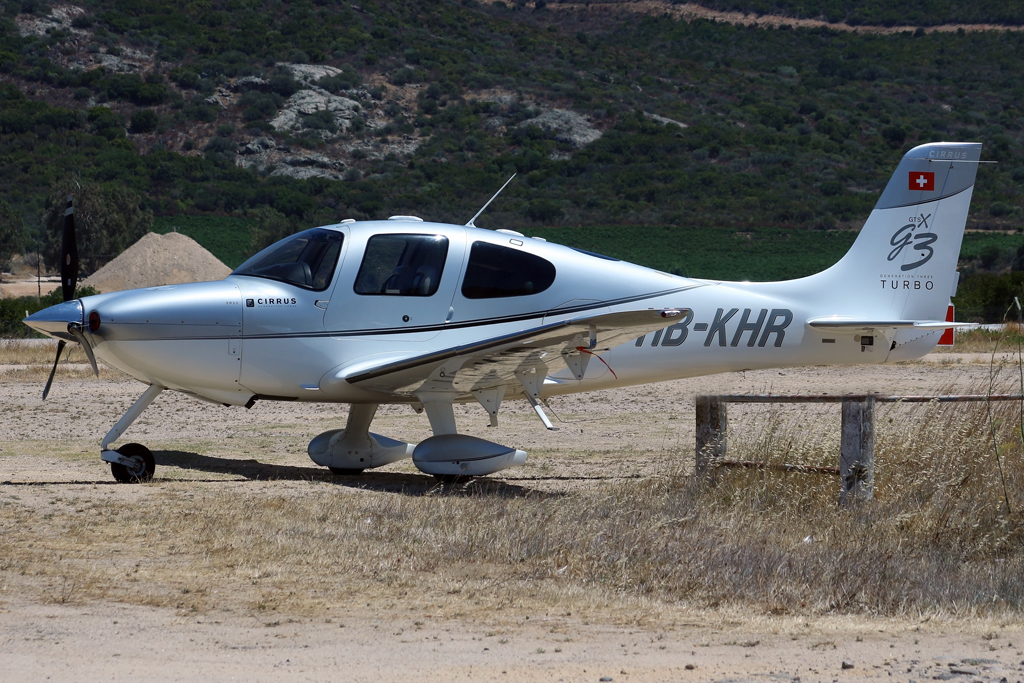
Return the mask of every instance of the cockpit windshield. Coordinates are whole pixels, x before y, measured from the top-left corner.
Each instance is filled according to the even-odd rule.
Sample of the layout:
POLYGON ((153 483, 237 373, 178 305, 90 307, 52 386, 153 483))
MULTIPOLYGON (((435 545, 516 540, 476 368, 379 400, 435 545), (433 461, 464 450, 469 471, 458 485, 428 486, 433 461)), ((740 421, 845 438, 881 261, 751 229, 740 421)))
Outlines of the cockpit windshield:
POLYGON ((337 264, 343 241, 343 233, 322 228, 314 228, 296 234, 263 250, 241 265, 233 274, 266 278, 280 281, 314 291, 324 291, 330 283, 337 264))

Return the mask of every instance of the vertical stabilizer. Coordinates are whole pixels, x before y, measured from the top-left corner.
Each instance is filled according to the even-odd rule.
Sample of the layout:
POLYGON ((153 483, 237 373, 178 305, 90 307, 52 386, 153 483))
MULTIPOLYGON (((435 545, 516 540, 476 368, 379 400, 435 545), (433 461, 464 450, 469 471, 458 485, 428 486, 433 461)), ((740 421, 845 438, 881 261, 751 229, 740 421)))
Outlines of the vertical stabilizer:
POLYGON ((878 320, 943 320, 957 281, 956 269, 981 151, 981 143, 931 143, 911 149, 903 158, 849 252, 834 267, 807 279, 809 283, 823 288, 832 294, 839 310, 845 314, 878 320))

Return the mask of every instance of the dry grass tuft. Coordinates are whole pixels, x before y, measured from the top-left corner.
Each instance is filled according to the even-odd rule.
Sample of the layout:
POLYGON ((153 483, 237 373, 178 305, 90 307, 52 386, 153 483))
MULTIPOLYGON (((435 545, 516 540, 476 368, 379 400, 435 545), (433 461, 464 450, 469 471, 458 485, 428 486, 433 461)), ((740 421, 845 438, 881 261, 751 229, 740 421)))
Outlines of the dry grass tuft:
MULTIPOLYGON (((847 511, 836 509, 838 482, 832 477, 752 471, 731 471, 721 475, 718 486, 693 494, 703 508, 695 513, 693 538, 714 539, 693 550, 693 576, 703 575, 723 603, 731 600, 730 593, 741 594, 772 611, 786 612, 805 605, 817 612, 860 611, 874 614, 909 615, 935 611, 965 616, 1020 608, 1024 594, 1021 514, 1024 467, 1021 456, 1020 405, 994 403, 991 423, 986 404, 879 405, 876 426, 876 500, 847 511), (1005 492, 1009 496, 1012 512, 1007 512, 1005 492)), ((835 466, 839 433, 838 407, 794 409, 762 408, 764 431, 737 445, 741 458, 835 466)))

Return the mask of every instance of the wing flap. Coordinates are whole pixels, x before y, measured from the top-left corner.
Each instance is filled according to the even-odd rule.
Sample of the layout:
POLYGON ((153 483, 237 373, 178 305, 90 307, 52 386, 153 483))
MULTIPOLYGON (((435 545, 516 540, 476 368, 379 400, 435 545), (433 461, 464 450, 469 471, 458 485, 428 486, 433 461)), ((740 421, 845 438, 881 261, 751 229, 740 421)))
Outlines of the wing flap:
POLYGON ((566 367, 566 354, 571 354, 581 347, 591 353, 598 353, 640 336, 668 326, 679 320, 685 312, 678 309, 646 309, 581 317, 560 321, 404 359, 392 360, 370 367, 362 364, 348 372, 342 370, 338 378, 367 389, 407 395, 420 391, 433 391, 462 393, 516 382, 515 373, 541 366, 547 374, 566 367))

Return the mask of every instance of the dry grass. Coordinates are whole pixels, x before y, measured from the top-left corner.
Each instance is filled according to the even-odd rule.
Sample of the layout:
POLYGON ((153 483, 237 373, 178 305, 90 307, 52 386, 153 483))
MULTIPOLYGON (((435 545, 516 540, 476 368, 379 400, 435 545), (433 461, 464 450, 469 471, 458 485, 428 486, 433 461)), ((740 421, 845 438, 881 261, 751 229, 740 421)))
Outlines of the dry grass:
MULTIPOLYGON (((57 345, 57 340, 46 340, 40 343, 35 340, 0 339, 0 380, 25 381, 45 381, 52 367, 57 345)), ((55 378, 64 378, 83 379, 94 376, 88 364, 88 359, 79 344, 68 343, 63 351, 55 378)), ((114 377, 122 374, 101 364, 100 371, 102 377, 114 377)))
MULTIPOLYGON (((32 340, 0 339, 0 365, 9 365, 52 364, 57 345, 57 340, 32 340)), ((62 362, 75 363, 79 364, 88 362, 84 352, 78 344, 68 344, 62 356, 62 362)))
MULTIPOLYGON (((149 485, 136 497, 113 499, 86 494, 51 500, 47 510, 21 502, 10 488, 0 503, 0 572, 23 576, 52 601, 107 598, 194 610, 223 609, 272 614, 326 614, 355 600, 459 614, 482 610, 498 615, 503 607, 611 614, 633 621, 652 618, 669 605, 750 609, 770 614, 858 613, 897 616, 1016 614, 1024 600, 1024 536, 1019 509, 1024 505, 1019 406, 1003 404, 994 409, 995 449, 986 405, 880 405, 877 435, 876 500, 851 510, 839 510, 835 477, 744 470, 723 472, 711 488, 694 481, 687 470, 666 463, 654 477, 547 495, 488 480, 426 492, 355 491, 321 482, 298 482, 290 488, 180 482, 149 485), (1002 479, 1013 511, 1007 513, 1002 479)), ((731 458, 834 466, 838 445, 838 407, 782 406, 734 411, 730 422, 745 432, 730 441, 731 458)))
POLYGON ((1024 331, 1020 330, 1016 324, 1008 323, 1003 331, 980 329, 958 330, 955 335, 955 343, 953 347, 937 347, 933 352, 942 353, 992 353, 994 349, 1000 353, 1016 353, 1018 349, 1018 343, 1024 340, 1024 331))

